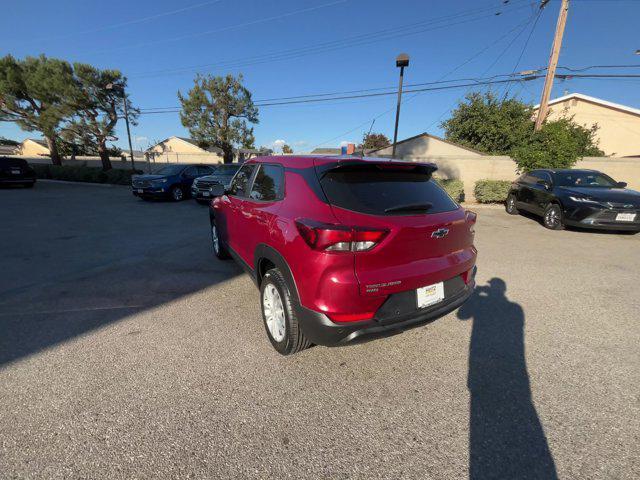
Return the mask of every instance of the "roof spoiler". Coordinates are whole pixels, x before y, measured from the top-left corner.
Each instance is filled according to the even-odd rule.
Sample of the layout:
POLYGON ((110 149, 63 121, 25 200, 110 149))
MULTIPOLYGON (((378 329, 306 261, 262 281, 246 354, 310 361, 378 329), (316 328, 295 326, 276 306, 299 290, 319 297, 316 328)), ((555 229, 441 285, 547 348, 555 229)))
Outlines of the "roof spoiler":
POLYGON ((399 170, 410 167, 412 171, 430 176, 439 168, 433 163, 418 163, 380 159, 380 161, 374 160, 341 160, 335 163, 316 165, 316 170, 321 180, 329 171, 349 170, 350 169, 354 170, 362 167, 379 166, 385 169, 392 169, 397 166, 399 170))

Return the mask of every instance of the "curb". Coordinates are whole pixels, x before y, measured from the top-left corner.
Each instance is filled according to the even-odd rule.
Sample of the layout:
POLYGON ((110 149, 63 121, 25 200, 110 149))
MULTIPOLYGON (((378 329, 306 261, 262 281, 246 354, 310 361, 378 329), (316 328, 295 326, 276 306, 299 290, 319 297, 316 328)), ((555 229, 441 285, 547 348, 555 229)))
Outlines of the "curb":
POLYGON ((119 187, 130 188, 128 185, 110 184, 102 183, 82 182, 69 181, 50 179, 41 179, 37 178, 36 183, 42 182, 47 183, 66 184, 70 185, 87 186, 94 186, 110 188, 115 188, 119 187))

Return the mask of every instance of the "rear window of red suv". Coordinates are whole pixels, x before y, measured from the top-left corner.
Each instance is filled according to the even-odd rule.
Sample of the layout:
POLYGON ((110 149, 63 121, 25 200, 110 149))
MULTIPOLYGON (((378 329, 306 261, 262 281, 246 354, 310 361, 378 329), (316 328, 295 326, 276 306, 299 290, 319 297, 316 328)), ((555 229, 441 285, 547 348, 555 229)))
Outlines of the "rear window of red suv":
POLYGON ((430 174, 422 170, 402 167, 396 169, 382 166, 373 165, 339 168, 325 172, 320 181, 323 191, 331 204, 349 210, 367 214, 380 215, 432 214, 455 210, 459 207, 440 186, 432 179, 430 174))

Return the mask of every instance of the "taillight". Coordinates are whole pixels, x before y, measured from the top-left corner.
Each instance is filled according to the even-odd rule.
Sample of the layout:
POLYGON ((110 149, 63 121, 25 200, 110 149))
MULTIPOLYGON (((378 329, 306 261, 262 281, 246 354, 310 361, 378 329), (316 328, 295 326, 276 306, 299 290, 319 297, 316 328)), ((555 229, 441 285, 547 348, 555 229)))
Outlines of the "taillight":
POLYGON ((475 212, 467 210, 465 213, 465 218, 469 226, 470 231, 473 235, 475 232, 475 227, 474 229, 477 219, 477 215, 475 212))
POLYGON ((388 230, 384 229, 379 229, 322 223, 307 219, 301 219, 296 221, 296 225, 301 235, 307 244, 315 250, 334 252, 343 252, 350 251, 357 252, 370 250, 378 244, 388 234, 388 230))

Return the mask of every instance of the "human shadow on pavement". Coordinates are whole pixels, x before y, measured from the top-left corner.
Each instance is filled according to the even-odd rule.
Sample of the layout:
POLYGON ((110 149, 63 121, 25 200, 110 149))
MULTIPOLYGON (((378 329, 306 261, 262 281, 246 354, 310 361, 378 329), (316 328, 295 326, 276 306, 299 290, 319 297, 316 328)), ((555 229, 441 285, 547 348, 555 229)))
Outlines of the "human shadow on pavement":
POLYGON ((506 298, 506 284, 501 278, 492 278, 488 285, 478 287, 471 299, 457 311, 459 320, 473 320, 469 351, 468 384, 470 399, 469 478, 474 479, 501 478, 556 479, 557 475, 554 461, 542 426, 531 397, 531 392, 525 357, 524 334, 525 317, 522 307, 506 298))

